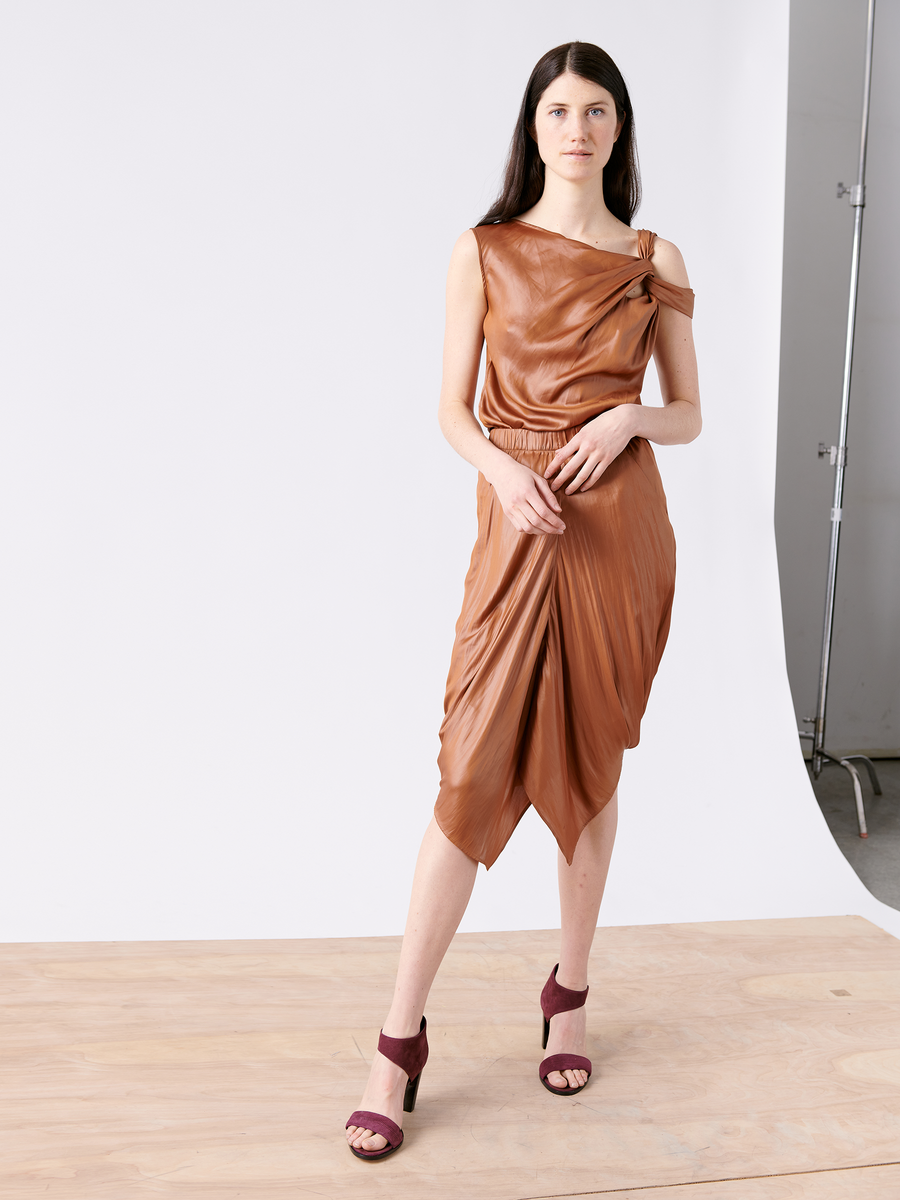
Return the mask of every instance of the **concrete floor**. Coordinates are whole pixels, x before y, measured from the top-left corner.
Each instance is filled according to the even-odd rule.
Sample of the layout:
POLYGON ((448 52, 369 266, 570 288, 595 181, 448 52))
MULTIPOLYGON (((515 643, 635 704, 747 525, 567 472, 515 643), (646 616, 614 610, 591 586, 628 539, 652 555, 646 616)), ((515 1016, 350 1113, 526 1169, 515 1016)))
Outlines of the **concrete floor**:
POLYGON ((900 759, 881 759, 873 761, 884 793, 880 796, 874 795, 863 763, 857 763, 862 781, 864 801, 869 836, 866 840, 859 838, 853 787, 848 771, 836 766, 826 766, 817 780, 813 779, 812 784, 820 806, 837 844, 866 887, 881 901, 900 910, 900 759))

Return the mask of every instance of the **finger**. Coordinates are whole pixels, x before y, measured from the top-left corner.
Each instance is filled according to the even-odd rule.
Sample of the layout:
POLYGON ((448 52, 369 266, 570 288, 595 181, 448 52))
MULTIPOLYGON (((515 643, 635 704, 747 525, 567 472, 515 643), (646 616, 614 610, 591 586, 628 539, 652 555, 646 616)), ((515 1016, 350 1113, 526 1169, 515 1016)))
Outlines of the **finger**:
POLYGON ((544 478, 548 478, 559 470, 562 465, 574 454, 577 453, 578 447, 571 442, 560 448, 555 454, 544 474, 544 478))
POLYGON ((548 520, 535 514, 528 518, 527 527, 520 531, 529 534, 543 533, 547 534, 560 535, 565 532, 565 526, 553 524, 548 520))
POLYGON ((583 464, 578 472, 570 481, 565 490, 567 495, 569 495, 581 489, 583 485, 587 482, 593 474, 598 464, 593 461, 588 461, 583 464))
POLYGON ((536 525, 544 532, 562 533, 565 529, 565 522, 536 496, 531 502, 531 510, 525 515, 532 525, 536 525))
POLYGON ((546 480, 536 477, 535 480, 535 485, 542 499, 556 512, 562 512, 560 504, 551 485, 546 480))
POLYGON ((560 462, 556 474, 556 479, 552 479, 551 486, 555 492, 561 485, 559 480, 566 480, 577 465, 573 457, 565 462, 560 462))
POLYGON ((597 465, 587 480, 581 484, 578 490, 583 492, 592 488, 600 480, 609 464, 604 462, 597 465))
POLYGON ((540 534, 556 536, 561 536, 566 530, 558 528, 552 526, 548 523, 535 517, 532 524, 528 529, 521 531, 527 534, 534 536, 540 534))
POLYGON ((506 515, 516 532, 525 535, 530 535, 540 532, 547 532, 550 530, 537 528, 536 517, 532 509, 528 508, 521 511, 515 510, 509 511, 506 515))
POLYGON ((558 517, 545 507, 542 512, 533 506, 517 514, 520 522, 516 525, 520 532, 531 534, 541 533, 559 535, 565 531, 565 525, 558 517))
POLYGON ((566 463, 562 465, 558 473, 551 483, 551 486, 555 492, 567 482, 580 468, 585 459, 577 455, 573 455, 566 463))
POLYGON ((529 518, 520 518, 510 521, 518 533, 531 536, 539 534, 548 534, 559 535, 564 532, 564 529, 555 528, 545 521, 534 515, 529 518))
MULTIPOLYGON (((506 514, 518 532, 527 533, 534 532, 535 517, 541 520, 541 532, 563 532, 566 526, 558 514, 563 510, 553 494, 546 503, 536 482, 534 490, 521 497, 510 505, 506 514)), ((540 481, 543 488, 550 489, 546 483, 540 481)))
POLYGON ((586 464, 586 460, 579 456, 574 456, 558 474, 550 486, 556 491, 563 487, 584 468, 586 464))
POLYGON ((538 514, 541 518, 562 531, 565 527, 558 514, 562 512, 561 506, 549 484, 538 476, 533 474, 530 486, 511 503, 509 514, 511 518, 515 514, 521 517, 530 525, 534 513, 538 514))
POLYGON ((532 512, 555 527, 561 530, 565 528, 564 522, 559 514, 562 510, 554 494, 547 502, 541 492, 540 488, 536 487, 535 492, 527 497, 528 509, 524 510, 526 516, 530 517, 532 512))

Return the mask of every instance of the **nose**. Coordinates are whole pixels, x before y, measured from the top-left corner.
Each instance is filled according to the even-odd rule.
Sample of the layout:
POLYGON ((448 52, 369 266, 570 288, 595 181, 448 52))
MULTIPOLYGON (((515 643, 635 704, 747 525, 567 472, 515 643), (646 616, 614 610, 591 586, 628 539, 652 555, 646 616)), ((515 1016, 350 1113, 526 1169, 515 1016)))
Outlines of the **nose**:
POLYGON ((584 114, 575 114, 570 131, 570 136, 573 141, 582 141, 586 140, 586 134, 585 130, 586 124, 584 114))

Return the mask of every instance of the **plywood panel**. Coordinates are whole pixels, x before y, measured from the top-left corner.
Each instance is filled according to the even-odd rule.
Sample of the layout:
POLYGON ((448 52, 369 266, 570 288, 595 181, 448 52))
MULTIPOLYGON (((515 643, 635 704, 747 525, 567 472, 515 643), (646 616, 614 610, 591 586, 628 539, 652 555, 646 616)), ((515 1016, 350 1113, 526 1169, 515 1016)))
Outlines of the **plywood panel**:
POLYGON ((438 978, 428 1012, 432 1051, 402 1152, 380 1164, 360 1163, 345 1148, 340 1129, 358 1099, 392 983, 398 939, 344 939, 324 941, 6 946, 0 949, 0 1126, 13 1134, 0 1147, 0 1194, 88 1200, 93 1196, 298 1197, 519 1198, 612 1193, 689 1200, 754 1200, 802 1195, 831 1200, 858 1174, 860 1188, 882 1186, 874 1168, 900 1160, 900 1008, 896 996, 900 943, 859 917, 600 929, 592 958, 589 1039, 596 1072, 588 1089, 570 1100, 550 1096, 537 1081, 540 988, 556 957, 554 931, 459 935, 438 978))

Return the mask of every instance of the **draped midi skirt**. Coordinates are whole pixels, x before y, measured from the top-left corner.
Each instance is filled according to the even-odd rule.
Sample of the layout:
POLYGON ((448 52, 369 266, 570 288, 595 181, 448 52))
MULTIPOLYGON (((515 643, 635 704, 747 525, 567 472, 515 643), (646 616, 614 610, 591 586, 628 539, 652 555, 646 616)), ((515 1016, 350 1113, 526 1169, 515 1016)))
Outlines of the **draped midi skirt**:
MULTIPOLYGON (((434 814, 441 830, 463 853, 491 867, 529 805, 533 805, 570 863, 581 831, 615 794, 625 749, 638 745, 641 721, 668 634, 675 576, 675 544, 654 453, 646 439, 634 438, 592 489, 569 496, 557 492, 566 529, 562 535, 518 533, 505 516, 491 485, 479 474, 477 488, 478 533, 467 576, 446 688, 439 759, 441 783, 434 814)), ((541 475, 558 449, 577 432, 577 428, 559 431, 494 428, 491 441, 541 475)))

